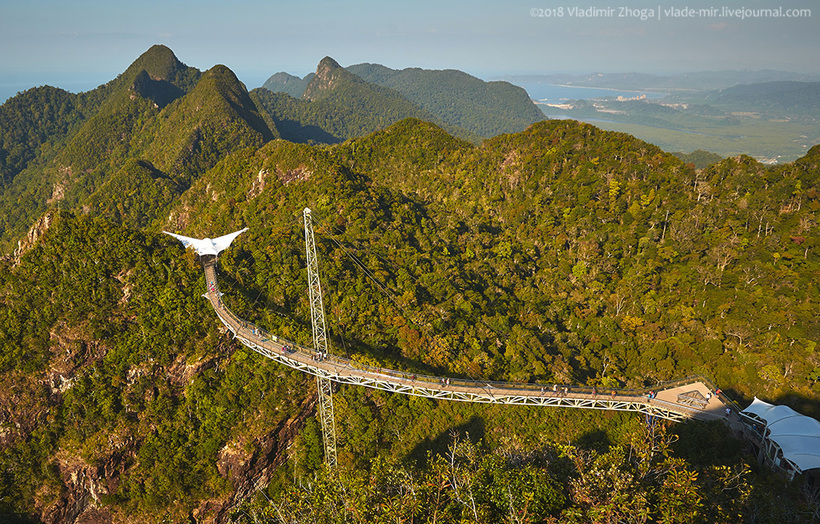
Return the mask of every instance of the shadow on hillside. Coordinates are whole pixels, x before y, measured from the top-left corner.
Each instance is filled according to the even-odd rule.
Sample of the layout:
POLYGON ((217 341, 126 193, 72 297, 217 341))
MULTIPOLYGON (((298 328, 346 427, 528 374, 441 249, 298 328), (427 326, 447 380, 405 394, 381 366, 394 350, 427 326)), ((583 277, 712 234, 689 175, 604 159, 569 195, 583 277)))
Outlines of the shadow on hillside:
POLYGON ((798 393, 790 392, 771 399, 762 399, 776 405, 786 405, 790 407, 801 414, 820 420, 820 402, 815 398, 811 398, 798 393))
POLYGON ((613 443, 606 432, 602 430, 597 429, 586 432, 577 438, 574 443, 581 448, 589 449, 593 449, 601 451, 605 451, 611 447, 613 443))
POLYGON ((723 421, 707 421, 692 420, 682 423, 669 425, 669 433, 676 436, 676 440, 672 443, 671 447, 675 456, 685 459, 688 463, 700 466, 721 465, 731 465, 740 462, 744 454, 745 445, 743 441, 733 437, 731 430, 723 421))
POLYGON ((445 453, 450 445, 453 441, 453 435, 457 435, 461 437, 468 437, 473 443, 477 443, 483 439, 485 435, 485 420, 480 417, 474 416, 466 422, 443 431, 439 435, 434 438, 427 438, 415 446, 409 455, 409 458, 414 461, 418 467, 423 469, 427 467, 428 458, 445 453))
MULTIPOLYGON (((820 420, 820 401, 816 398, 809 397, 800 393, 794 392, 789 392, 772 397, 762 394, 757 398, 771 404, 778 405, 785 405, 804 415, 820 420)), ((745 395, 739 393, 732 389, 726 389, 722 391, 729 398, 737 403, 741 410, 745 409, 753 402, 754 398, 749 398, 745 395)))
POLYGON ((289 141, 300 143, 336 144, 342 142, 342 140, 316 125, 305 125, 295 120, 282 119, 275 121, 276 126, 279 131, 282 138, 289 141))

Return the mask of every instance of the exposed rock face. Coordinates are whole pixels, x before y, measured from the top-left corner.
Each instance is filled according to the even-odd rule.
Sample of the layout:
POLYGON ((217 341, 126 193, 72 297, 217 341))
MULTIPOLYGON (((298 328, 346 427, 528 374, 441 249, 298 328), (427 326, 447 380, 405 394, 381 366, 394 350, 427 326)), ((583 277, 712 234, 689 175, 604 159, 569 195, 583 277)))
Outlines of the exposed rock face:
MULTIPOLYGON (((116 507, 107 505, 105 496, 116 494, 121 480, 135 464, 141 442, 126 431, 119 433, 113 428, 108 436, 107 451, 101 451, 94 464, 90 464, 75 452, 60 451, 54 460, 63 486, 44 487, 38 495, 37 516, 46 524, 117 524, 134 522, 139 516, 122 514, 116 507)), ((217 471, 234 486, 232 492, 224 497, 202 501, 188 516, 189 522, 215 524, 228 523, 231 510, 269 483, 276 469, 287 460, 290 443, 313 410, 316 402, 315 395, 304 400, 297 416, 279 423, 267 432, 250 441, 244 440, 228 442, 219 453, 216 464, 217 471)), ((183 388, 199 373, 218 365, 220 358, 204 358, 190 363, 180 356, 163 373, 178 387, 183 388)), ((63 374, 52 372, 44 379, 43 387, 47 387, 52 401, 60 396, 61 378, 72 381, 78 372, 70 366, 71 362, 58 368, 63 374)), ((8 428, 6 437, 0 432, 0 438, 16 439, 22 433, 28 433, 34 428, 30 423, 24 431, 8 428)), ((91 360, 98 356, 84 348, 82 355, 91 360)), ((43 424, 43 413, 30 415, 43 424)), ((135 376, 149 370, 133 369, 135 376)), ((59 340, 68 340, 68 334, 59 334, 59 340)), ((0 409, 0 423, 4 413, 9 414, 9 410, 0 409)))
POLYGON ((345 80, 353 81, 357 80, 361 82, 356 76, 342 68, 336 61, 329 57, 325 57, 318 65, 315 75, 306 88, 301 97, 306 100, 317 100, 323 98, 336 87, 341 82, 345 80))
POLYGON ((252 445, 253 451, 248 451, 243 442, 228 443, 220 452, 216 466, 220 474, 231 481, 235 489, 227 499, 220 501, 211 500, 203 502, 190 516, 195 523, 220 524, 228 521, 230 510, 251 496, 259 489, 264 487, 271 481, 274 471, 288 459, 287 449, 306 419, 313 411, 317 398, 314 394, 303 402, 298 416, 283 422, 266 434, 255 439, 252 445))
POLYGON ((114 455, 99 466, 88 465, 81 458, 64 455, 58 458, 58 465, 64 485, 61 496, 53 503, 41 509, 41 518, 45 523, 108 524, 114 522, 111 512, 101 503, 101 496, 116 492, 119 480, 119 474, 126 455, 131 455, 131 451, 114 455))
POLYGON ((219 362, 224 359, 216 358, 200 358, 190 364, 185 357, 181 355, 168 367, 167 374, 171 381, 178 386, 183 387, 187 386, 194 378, 198 374, 219 365, 219 362))
POLYGON ((56 213, 55 211, 48 211, 39 218, 31 228, 24 239, 18 241, 18 245, 13 254, 13 267, 19 265, 22 256, 33 247, 49 228, 52 223, 56 213))
POLYGON ((49 391, 41 382, 19 373, 9 373, 5 378, 3 385, 0 389, 0 448, 4 448, 27 438, 37 426, 47 421, 49 391))
POLYGON ((282 170, 277 167, 276 174, 280 181, 285 185, 295 181, 304 181, 309 179, 312 175, 313 171, 303 165, 291 170, 282 170))

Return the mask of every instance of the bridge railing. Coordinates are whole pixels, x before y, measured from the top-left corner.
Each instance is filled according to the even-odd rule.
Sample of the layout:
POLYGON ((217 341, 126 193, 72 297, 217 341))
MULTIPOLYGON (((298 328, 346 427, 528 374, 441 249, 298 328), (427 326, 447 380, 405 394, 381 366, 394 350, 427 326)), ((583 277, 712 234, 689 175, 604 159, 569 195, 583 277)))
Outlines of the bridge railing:
MULTIPOLYGON (((625 389, 600 386, 582 386, 549 382, 509 382, 428 375, 365 364, 349 358, 331 354, 320 356, 311 348, 272 334, 266 330, 237 316, 222 301, 216 280, 215 269, 212 265, 206 265, 206 276, 211 270, 213 278, 210 282, 206 282, 217 306, 216 313, 232 325, 235 332, 246 332, 267 350, 276 353, 283 346, 288 346, 291 355, 296 352, 302 356, 302 360, 314 360, 323 364, 319 367, 326 369, 344 370, 349 374, 360 375, 363 379, 378 380, 380 376, 395 383, 403 383, 410 387, 418 388, 443 389, 460 387, 485 390, 489 396, 496 392, 508 395, 519 392, 532 396, 537 393, 550 396, 573 395, 627 397, 648 397, 651 393, 701 381, 712 391, 718 390, 710 380, 700 375, 691 376, 678 380, 660 383, 650 387, 625 389)), ((740 407, 720 392, 720 398, 740 411, 740 407)))
MULTIPOLYGON (((312 359, 320 360, 324 369, 334 368, 337 372, 344 369, 348 374, 352 373, 375 381, 382 377, 396 383, 404 383, 409 387, 439 389, 459 387, 485 390, 489 396, 496 392, 508 395, 517 391, 531 396, 541 393, 545 395, 589 395, 628 397, 646 397, 650 393, 650 388, 636 389, 625 389, 571 385, 552 382, 523 382, 517 383, 477 379, 468 379, 456 377, 444 377, 365 364, 349 358, 332 354, 320 357, 313 349, 279 336, 272 335, 268 331, 238 317, 217 298, 219 305, 218 314, 224 317, 240 332, 247 332, 263 345, 267 342, 274 342, 278 347, 265 348, 274 352, 281 346, 287 346, 292 354, 297 351, 305 360, 312 359)), ((218 298, 218 287, 215 291, 218 298)))

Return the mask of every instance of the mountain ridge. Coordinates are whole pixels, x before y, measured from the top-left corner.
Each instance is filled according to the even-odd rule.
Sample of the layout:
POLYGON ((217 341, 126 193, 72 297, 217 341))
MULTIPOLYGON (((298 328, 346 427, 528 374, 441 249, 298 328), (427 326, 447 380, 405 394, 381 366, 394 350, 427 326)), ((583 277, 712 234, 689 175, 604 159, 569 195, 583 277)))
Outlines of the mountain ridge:
MULTIPOLYGON (((279 135, 276 129, 271 129, 257 109, 244 86, 226 66, 215 66, 204 73, 184 65, 165 46, 154 46, 143 54, 118 78, 92 92, 67 97, 84 105, 84 118, 77 119, 73 132, 62 137, 59 146, 48 151, 46 157, 23 167, 0 196, 0 208, 7 210, 0 217, 0 244, 12 241, 10 235, 21 235, 28 227, 24 225, 53 205, 81 206, 125 165, 127 171, 142 162, 151 166, 147 172, 136 170, 144 175, 158 169, 162 176, 150 176, 144 180, 166 186, 165 177, 175 182, 157 193, 152 190, 147 194, 166 194, 170 187, 183 188, 228 150, 245 145, 257 146, 279 135)), ((160 211, 149 206, 152 215, 160 211)))
MULTIPOLYGON (((433 116, 436 120, 449 126, 463 128, 475 135, 486 138, 502 133, 521 131, 529 125, 544 118, 523 89, 506 82, 485 82, 464 72, 453 70, 428 70, 417 68, 394 70, 378 64, 365 63, 349 66, 345 70, 368 83, 391 89, 433 116)), ((321 90, 308 91, 308 86, 314 83, 316 72, 303 79, 281 72, 273 75, 262 86, 269 91, 286 93, 294 97, 319 98, 321 90)), ((325 75, 341 67, 338 63, 332 60, 319 68, 325 75)))
MULTIPOLYGON (((275 93, 263 88, 254 89, 252 94, 260 107, 266 111, 284 138, 294 141, 334 144, 387 127, 405 118, 417 118, 436 122, 443 125, 436 117, 407 99, 395 90, 367 82, 346 70, 330 57, 324 57, 317 66, 316 72, 298 100, 285 93, 275 93)), ((450 125, 448 131, 466 138, 477 140, 471 133, 450 125)))
MULTIPOLYGON (((451 135, 442 126, 417 118, 404 118, 330 146, 286 141, 282 118, 259 105, 268 96, 299 109, 353 107, 343 75, 326 63, 337 82, 315 102, 246 88, 221 64, 197 75, 197 84, 160 108, 156 101, 167 87, 141 63, 133 77, 83 96, 42 88, 0 110, 20 117, 19 125, 3 135, 6 144, 34 140, 5 158, 24 168, 0 189, 7 246, 31 230, 24 253, 0 259, 0 449, 0 517, 24 522, 231 521, 274 514, 269 499, 295 520, 334 518, 356 509, 364 520, 378 520, 390 508, 420 508, 404 520, 422 520, 433 507, 440 522, 475 516, 447 479, 472 477, 476 510, 489 521, 507 518, 511 492, 529 496, 532 520, 594 522, 620 508, 619 518, 730 521, 740 514, 778 523, 805 514, 808 502, 798 488, 770 480, 722 424, 648 425, 642 416, 449 403, 347 387, 334 391, 341 475, 332 480, 322 473, 322 444, 310 377, 283 369, 240 347, 200 296, 208 285, 197 256, 161 231, 205 237, 250 228, 219 256, 219 286, 229 310, 282 338, 311 346, 310 305, 305 292, 303 209, 312 208, 333 352, 370 365, 422 374, 607 388, 641 388, 698 373, 709 377, 739 404, 765 397, 815 416, 820 415, 819 304, 820 145, 792 163, 770 168, 746 156, 729 157, 700 170, 637 138, 569 120, 544 121, 475 144, 451 135), (42 110, 50 136, 36 138, 37 113, 20 102, 55 104, 42 110)), ((159 72, 176 67, 161 47, 153 51, 159 72)))
POLYGON ((812 114, 820 116, 820 82, 778 81, 737 85, 705 94, 705 99, 708 103, 735 107, 746 107, 752 110, 776 111, 780 114, 784 113, 797 115, 812 114))
POLYGON ((395 70, 376 64, 359 64, 346 68, 365 80, 397 90, 410 100, 439 117, 444 122, 468 129, 484 138, 490 138, 499 134, 521 131, 530 125, 544 119, 543 115, 534 104, 524 89, 504 81, 486 82, 466 73, 456 70, 427 70, 419 68, 410 68, 395 70))

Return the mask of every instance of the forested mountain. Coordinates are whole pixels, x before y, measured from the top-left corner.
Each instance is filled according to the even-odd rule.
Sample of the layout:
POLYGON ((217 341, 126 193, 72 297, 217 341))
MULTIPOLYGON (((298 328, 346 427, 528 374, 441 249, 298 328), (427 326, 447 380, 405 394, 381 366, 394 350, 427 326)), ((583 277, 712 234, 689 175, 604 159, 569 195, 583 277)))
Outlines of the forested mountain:
MULTIPOLYGON (((411 118, 335 145, 318 146, 286 140, 285 120, 264 106, 265 89, 249 93, 224 65, 200 73, 180 65, 167 48, 152 48, 122 76, 92 93, 75 95, 43 87, 8 100, 0 114, 18 123, 2 136, 9 181, 0 190, 5 244, 0 274, 0 518, 12 522, 234 521, 619 522, 638 516, 645 522, 810 522, 817 510, 808 495, 763 471, 721 423, 665 425, 627 414, 445 403, 346 386, 334 393, 341 474, 336 478, 321 468, 322 442, 314 415, 314 380, 268 361, 235 343, 200 296, 206 285, 199 261, 161 230, 205 237, 250 227, 219 260, 220 285, 229 308, 284 338, 311 344, 301 211, 313 209, 333 352, 383 366, 456 377, 646 388, 697 373, 709 377, 741 405, 761 396, 817 417, 820 411, 818 212, 820 208, 820 146, 793 163, 770 168, 740 155, 699 169, 639 139, 567 120, 545 121, 474 145, 425 120, 411 118)), ((300 105, 386 94, 324 60, 300 105)))
POLYGON ((296 76, 283 72, 277 72, 265 81, 262 87, 274 93, 285 93, 294 98, 300 98, 305 90, 315 73, 311 73, 304 78, 300 78, 296 76))
MULTIPOLYGON (((476 136, 487 138, 504 133, 518 132, 544 117, 523 89, 506 82, 486 82, 460 71, 452 70, 427 70, 416 68, 394 70, 378 64, 357 64, 344 69, 366 82, 392 90, 427 112, 427 119, 433 119, 451 127, 449 131, 463 129, 476 136)), ((314 74, 309 75, 302 79, 282 72, 274 74, 262 87, 275 93, 285 93, 295 98, 301 97, 313 82, 314 74)), ((407 111, 406 117, 418 116, 407 111)), ((314 98, 309 90, 306 98, 314 98)), ((273 100, 283 100, 275 96, 273 100)), ((357 89, 363 88, 360 82, 357 89)))
POLYGON ((727 106, 735 108, 744 107, 754 110, 779 114, 820 116, 820 82, 780 81, 738 85, 706 94, 705 99, 708 103, 716 105, 720 107, 727 106))
MULTIPOLYGON (((105 185, 113 198, 129 199, 133 203, 159 193, 167 197, 144 206, 150 212, 141 222, 152 220, 177 189, 184 189, 198 173, 210 167, 223 155, 236 147, 260 145, 274 136, 275 131, 268 128, 242 85, 225 66, 216 66, 204 74, 181 64, 169 49, 155 45, 130 66, 122 76, 92 92, 76 95, 55 91, 55 95, 73 103, 74 111, 64 111, 53 117, 58 131, 41 141, 49 147, 32 144, 29 150, 11 143, 3 151, 21 159, 7 177, 11 179, 0 195, 0 241, 5 250, 50 206, 75 207, 101 201, 93 195, 105 185), (118 191, 132 182, 134 160, 149 168, 150 175, 138 191, 118 191)), ((3 109, 21 107, 37 92, 27 92, 3 104, 3 109)), ((112 201, 108 208, 120 207, 120 215, 130 212, 112 201)), ((5 118, 1 127, 6 128, 5 118)))
MULTIPOLYGON (((408 100, 396 91, 367 82, 338 65, 331 57, 325 57, 319 64, 315 73, 298 100, 285 93, 275 93, 263 88, 253 90, 252 95, 262 109, 267 112, 284 139, 295 142, 334 143, 373 132, 406 118, 413 117, 436 122, 436 117, 408 100)), ((465 138, 479 140, 474 135, 452 125, 450 131, 465 138)))
POLYGON ((426 70, 418 68, 395 70, 376 64, 357 64, 346 69, 367 81, 394 89, 444 122, 466 129, 486 139, 504 133, 517 132, 544 118, 524 89, 504 81, 486 82, 458 70, 426 70))
POLYGON ((676 152, 671 153, 685 162, 690 163, 697 169, 702 169, 721 161, 723 159, 719 155, 706 151, 700 150, 696 150, 690 153, 676 152))

